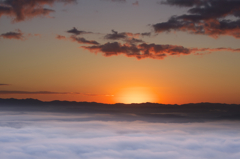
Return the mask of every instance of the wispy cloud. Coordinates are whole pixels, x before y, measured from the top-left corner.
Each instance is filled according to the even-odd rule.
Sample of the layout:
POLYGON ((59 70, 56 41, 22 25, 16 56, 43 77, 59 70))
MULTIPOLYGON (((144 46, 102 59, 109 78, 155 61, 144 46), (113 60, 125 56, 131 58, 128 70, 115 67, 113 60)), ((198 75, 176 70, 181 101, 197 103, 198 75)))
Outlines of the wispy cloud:
POLYGON ((0 86, 9 86, 11 84, 1 84, 0 82, 0 86))
POLYGON ((11 39, 24 40, 25 38, 25 37, 21 31, 22 30, 18 30, 15 32, 9 32, 1 34, 0 37, 4 38, 5 39, 11 39))
POLYGON ((113 2, 126 2, 126 0, 110 0, 113 2))
POLYGON ((86 39, 81 37, 71 36, 72 41, 75 41, 81 44, 89 44, 98 45, 99 43, 93 40, 86 40, 86 39))
POLYGON ((12 17, 14 22, 24 21, 24 20, 33 18, 39 16, 47 16, 51 13, 55 11, 44 7, 47 5, 51 7, 54 3, 58 2, 62 2, 66 4, 69 3, 76 1, 74 0, 5 0, 0 2, 0 17, 4 15, 12 17))
POLYGON ((218 51, 223 51, 240 52, 240 49, 224 48, 187 48, 182 46, 172 45, 164 45, 156 44, 152 43, 152 44, 143 43, 138 45, 132 44, 127 43, 123 44, 116 42, 109 43, 111 42, 109 42, 102 45, 87 46, 83 46, 80 48, 83 48, 92 52, 97 53, 101 52, 105 56, 121 55, 122 54, 128 57, 134 57, 140 60, 141 59, 147 58, 158 59, 163 59, 168 56, 172 56, 187 55, 192 54, 199 55, 199 53, 210 53, 218 51))
POLYGON ((139 4, 139 2, 137 1, 131 4, 134 4, 132 5, 138 6, 139 4))
POLYGON ((75 35, 88 34, 89 34, 93 32, 90 32, 79 30, 74 27, 73 28, 73 29, 67 31, 67 33, 70 33, 75 35))
POLYGON ((0 37, 4 38, 5 39, 12 39, 21 40, 25 40, 29 37, 35 36, 40 37, 42 36, 39 34, 29 34, 31 33, 27 34, 23 33, 20 29, 15 30, 17 31, 12 31, 5 33, 1 34, 0 37))
POLYGON ((89 44, 96 45, 100 44, 96 41, 92 40, 88 40, 82 37, 78 37, 74 35, 73 35, 68 38, 64 36, 60 35, 58 35, 57 34, 56 39, 61 40, 68 40, 79 43, 80 44, 89 44))
POLYGON ((195 34, 200 34, 207 35, 212 37, 217 38, 221 35, 228 35, 232 36, 236 38, 240 38, 240 1, 232 0, 203 0, 205 1, 195 0, 190 1, 184 0, 167 0, 161 3, 164 4, 183 7, 192 7, 188 11, 189 14, 186 14, 178 16, 172 16, 167 22, 163 22, 159 23, 153 25, 155 32, 159 33, 164 32, 168 32, 173 30, 176 31, 184 31, 195 34), (232 16, 238 19, 234 20, 227 19, 227 16, 232 16))
POLYGON ((66 37, 61 35, 57 35, 56 38, 57 39, 62 40, 66 40, 67 38, 66 37))
MULTIPOLYGON (((142 34, 138 33, 133 34, 135 33, 125 32, 118 33, 118 32, 114 30, 113 29, 111 34, 104 35, 106 36, 104 38, 108 40, 125 40, 131 37, 136 38, 140 36, 142 34)), ((143 32, 143 36, 145 35, 143 32)))
POLYGON ((4 90, 0 90, 0 94, 6 94, 4 95, 11 94, 27 94, 31 95, 29 94, 36 95, 42 94, 51 95, 56 95, 61 94, 65 95, 63 94, 67 95, 69 94, 70 95, 76 95, 91 96, 111 96, 113 95, 97 94, 87 93, 71 92, 59 92, 43 91, 12 91, 4 90))

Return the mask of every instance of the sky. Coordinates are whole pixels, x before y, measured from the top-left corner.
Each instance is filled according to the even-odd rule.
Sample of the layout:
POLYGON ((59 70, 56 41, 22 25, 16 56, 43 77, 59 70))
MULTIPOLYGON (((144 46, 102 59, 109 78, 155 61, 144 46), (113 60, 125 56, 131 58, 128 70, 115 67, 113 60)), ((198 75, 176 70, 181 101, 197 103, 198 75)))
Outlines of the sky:
POLYGON ((177 104, 207 102, 217 103, 240 104, 240 62, 240 49, 239 45, 240 31, 240 1, 232 0, 194 0, 190 1, 182 0, 77 0, 0 0, 0 98, 33 98, 45 101, 57 100, 80 101, 108 103, 132 103, 151 102, 169 104, 177 104))

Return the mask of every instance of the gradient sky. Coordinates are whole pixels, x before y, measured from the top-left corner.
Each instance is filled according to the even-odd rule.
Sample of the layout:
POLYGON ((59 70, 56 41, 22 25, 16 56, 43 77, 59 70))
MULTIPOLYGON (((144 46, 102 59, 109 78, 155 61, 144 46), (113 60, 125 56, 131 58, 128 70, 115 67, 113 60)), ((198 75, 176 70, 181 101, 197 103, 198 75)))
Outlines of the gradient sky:
POLYGON ((30 0, 0 0, 0 98, 34 98, 46 101, 53 100, 62 100, 110 103, 153 102, 175 104, 206 102, 240 104, 240 48, 239 44, 240 32, 240 1, 232 0, 210 0, 206 1, 200 0, 191 1, 181 0, 137 0, 30 0))

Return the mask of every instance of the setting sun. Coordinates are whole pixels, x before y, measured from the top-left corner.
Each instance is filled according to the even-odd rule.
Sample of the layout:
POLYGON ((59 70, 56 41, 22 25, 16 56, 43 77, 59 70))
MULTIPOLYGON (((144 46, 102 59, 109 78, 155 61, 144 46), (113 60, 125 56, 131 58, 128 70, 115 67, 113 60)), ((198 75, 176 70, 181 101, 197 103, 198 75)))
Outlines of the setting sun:
POLYGON ((117 97, 117 102, 129 104, 132 103, 141 103, 152 102, 156 102, 156 96, 149 88, 145 87, 134 87, 132 88, 126 88, 121 91, 117 97))

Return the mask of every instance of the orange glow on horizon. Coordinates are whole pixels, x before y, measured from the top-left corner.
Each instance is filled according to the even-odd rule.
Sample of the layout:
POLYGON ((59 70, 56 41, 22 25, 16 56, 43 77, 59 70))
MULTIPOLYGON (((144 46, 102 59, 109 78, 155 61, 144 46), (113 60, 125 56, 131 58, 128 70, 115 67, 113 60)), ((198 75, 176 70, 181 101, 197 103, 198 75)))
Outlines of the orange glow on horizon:
POLYGON ((153 102, 151 103, 157 102, 157 97, 155 93, 153 93, 153 92, 150 88, 146 87, 130 87, 132 88, 127 88, 123 89, 117 94, 116 98, 116 102, 119 103, 131 104, 132 103, 140 103, 153 102))

